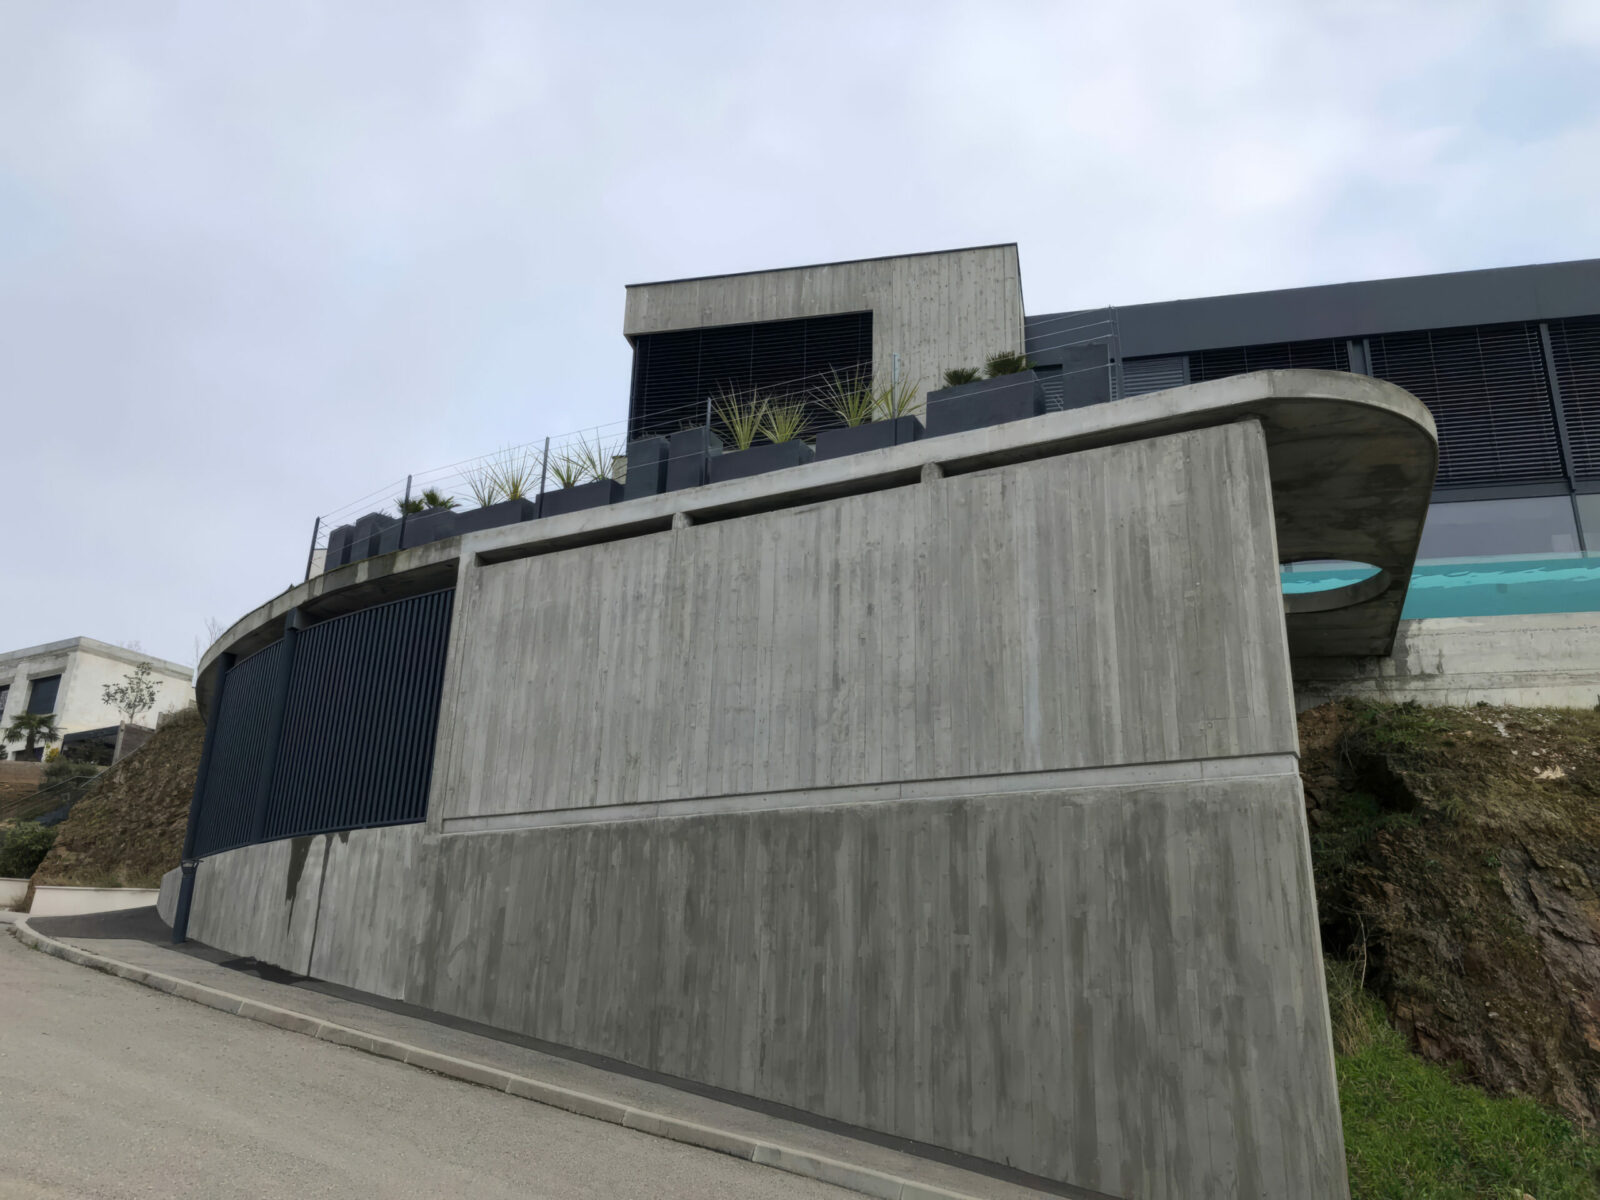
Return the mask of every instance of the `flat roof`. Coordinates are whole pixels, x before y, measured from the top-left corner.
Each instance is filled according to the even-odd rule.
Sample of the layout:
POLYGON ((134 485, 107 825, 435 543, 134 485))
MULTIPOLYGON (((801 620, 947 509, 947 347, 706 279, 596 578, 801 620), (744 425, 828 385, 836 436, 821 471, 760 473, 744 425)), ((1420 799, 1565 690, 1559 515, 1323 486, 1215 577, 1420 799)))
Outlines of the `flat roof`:
POLYGON ((155 669, 169 675, 192 677, 193 667, 139 651, 129 649, 86 637, 76 637, 11 651, 0 652, 0 663, 9 663, 56 654, 86 652, 136 665, 141 662, 147 662, 155 669))
POLYGON ((648 287, 789 271, 796 271, 909 258, 966 253, 982 250, 1013 248, 1017 247, 1017 242, 1003 242, 946 249, 873 256, 869 257, 780 267, 766 268, 642 282, 624 285, 628 288, 648 287))
MULTIPOLYGON (((1027 316, 1040 325, 1052 319, 1104 312, 1115 321, 1123 357, 1141 357, 1247 345, 1345 337, 1350 338, 1427 329, 1556 319, 1600 314, 1600 258, 1441 273, 1174 300, 1027 316)), ((1050 336, 1041 328, 1039 339, 1050 336)))

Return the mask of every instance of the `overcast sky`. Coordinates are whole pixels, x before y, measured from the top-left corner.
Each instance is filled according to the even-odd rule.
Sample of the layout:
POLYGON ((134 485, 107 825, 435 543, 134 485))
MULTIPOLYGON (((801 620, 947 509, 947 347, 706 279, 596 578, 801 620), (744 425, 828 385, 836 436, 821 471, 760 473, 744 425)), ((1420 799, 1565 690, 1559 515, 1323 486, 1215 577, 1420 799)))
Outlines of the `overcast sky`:
POLYGON ((1540 3, 974 3, 642 4, 354 3, 0 0, 0 460, 8 545, 0 560, 0 651, 83 634, 190 663, 209 617, 227 624, 302 577, 313 518, 421 469, 625 416, 630 355, 620 332, 626 282, 1017 240, 1029 312, 1600 255, 1600 2, 1540 3))

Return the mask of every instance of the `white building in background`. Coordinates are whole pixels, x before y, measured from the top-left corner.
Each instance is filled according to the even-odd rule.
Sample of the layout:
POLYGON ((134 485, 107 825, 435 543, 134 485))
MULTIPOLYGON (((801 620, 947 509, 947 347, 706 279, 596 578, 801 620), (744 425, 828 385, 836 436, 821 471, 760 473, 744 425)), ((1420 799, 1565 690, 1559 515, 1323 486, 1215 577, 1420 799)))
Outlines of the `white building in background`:
MULTIPOLYGON (((155 707, 139 717, 140 723, 153 726, 159 716, 193 704, 192 667, 84 637, 79 637, 0 654, 0 737, 18 715, 25 713, 53 713, 59 733, 55 741, 36 745, 35 758, 62 741, 60 735, 105 730, 113 737, 123 716, 103 700, 103 685, 120 683, 142 662, 150 663, 152 682, 158 684, 155 707)), ((0 759, 24 757, 23 742, 0 742, 0 759)))

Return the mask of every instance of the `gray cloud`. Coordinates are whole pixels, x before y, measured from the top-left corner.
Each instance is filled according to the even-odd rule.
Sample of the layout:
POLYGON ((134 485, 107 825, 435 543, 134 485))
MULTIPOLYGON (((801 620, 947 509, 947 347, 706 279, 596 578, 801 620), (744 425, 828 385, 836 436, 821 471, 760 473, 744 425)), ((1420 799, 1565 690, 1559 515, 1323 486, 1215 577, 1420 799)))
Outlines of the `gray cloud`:
POLYGON ((0 11, 0 392, 11 537, 0 592, 0 647, 87 633, 186 660, 207 616, 230 621, 299 577, 312 518, 417 470, 624 415, 629 359, 618 329, 627 281, 1017 239, 1031 310, 1600 254, 1599 21, 1592 3, 1557 4, 907 4, 530 6, 503 4, 14 4, 0 11))

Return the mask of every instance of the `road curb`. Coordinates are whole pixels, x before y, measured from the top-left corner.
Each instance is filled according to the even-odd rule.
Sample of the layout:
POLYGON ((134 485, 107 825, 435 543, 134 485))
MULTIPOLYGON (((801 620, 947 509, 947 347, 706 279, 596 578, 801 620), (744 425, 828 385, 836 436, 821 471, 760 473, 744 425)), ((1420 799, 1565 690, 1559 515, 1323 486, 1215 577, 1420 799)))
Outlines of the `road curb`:
POLYGON ((374 1055, 466 1082, 661 1138, 717 1152, 887 1200, 982 1200, 971 1193, 952 1191, 727 1130, 686 1121, 394 1040, 132 965, 60 942, 32 929, 25 918, 9 924, 11 932, 28 947, 75 964, 106 973, 226 1013, 374 1055))

